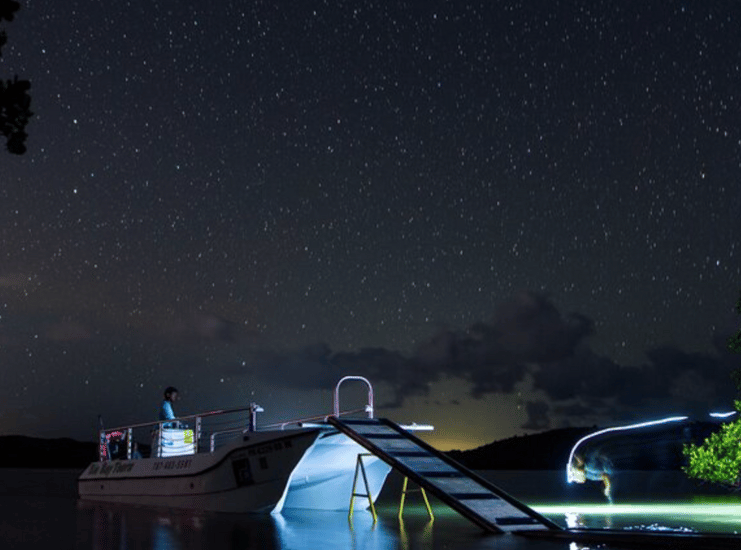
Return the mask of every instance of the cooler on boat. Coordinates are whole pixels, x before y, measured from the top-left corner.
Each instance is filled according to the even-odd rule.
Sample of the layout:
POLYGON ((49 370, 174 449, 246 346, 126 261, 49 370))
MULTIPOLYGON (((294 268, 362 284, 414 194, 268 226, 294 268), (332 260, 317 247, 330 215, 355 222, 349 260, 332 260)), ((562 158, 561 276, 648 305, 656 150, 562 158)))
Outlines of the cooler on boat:
MULTIPOLYGON (((161 450, 157 455, 161 457, 168 457, 195 454, 194 429, 163 428, 162 432, 161 443, 161 450)), ((152 443, 153 454, 155 453, 159 444, 159 433, 155 430, 152 443)))

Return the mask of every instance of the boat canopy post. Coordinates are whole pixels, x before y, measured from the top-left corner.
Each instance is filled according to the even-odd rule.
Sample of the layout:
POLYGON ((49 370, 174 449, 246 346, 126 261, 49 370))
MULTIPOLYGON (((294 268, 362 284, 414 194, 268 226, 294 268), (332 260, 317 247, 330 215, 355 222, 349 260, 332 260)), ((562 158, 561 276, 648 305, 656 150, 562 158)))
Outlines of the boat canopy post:
POLYGON ((163 430, 163 422, 159 422, 158 425, 158 435, 157 452, 156 456, 158 457, 162 457, 162 452, 163 430))
POLYGON ((104 429, 99 430, 99 461, 103 461, 106 460, 107 454, 106 455, 107 445, 106 435, 104 429))
POLYGON ((201 435, 201 417, 196 415, 195 422, 195 432, 194 436, 195 450, 196 455, 199 451, 199 443, 201 435))
POLYGON ((126 435, 127 445, 127 460, 131 460, 132 456, 132 452, 133 440, 132 442, 133 434, 133 429, 128 427, 126 435))
POLYGON ((358 380, 364 382, 368 388, 368 403, 366 406, 365 410, 368 414, 368 418, 373 418, 374 410, 373 389, 371 383, 365 378, 361 376, 346 376, 340 379, 335 388, 334 397, 334 416, 338 418, 340 416, 339 393, 339 389, 342 383, 347 380, 358 380))
POLYGON ((252 402, 249 407, 249 412, 250 414, 248 430, 252 432, 256 431, 257 427, 257 412, 264 412, 264 409, 256 403, 252 402))

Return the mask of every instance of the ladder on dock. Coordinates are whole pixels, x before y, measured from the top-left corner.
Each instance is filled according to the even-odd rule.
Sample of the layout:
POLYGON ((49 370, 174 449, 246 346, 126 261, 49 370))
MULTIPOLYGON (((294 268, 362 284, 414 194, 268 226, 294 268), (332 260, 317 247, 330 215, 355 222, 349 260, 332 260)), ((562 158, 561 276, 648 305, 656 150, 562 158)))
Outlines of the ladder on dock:
POLYGON ((472 471, 468 469, 387 419, 348 419, 342 420, 330 416, 327 421, 336 428, 449 506, 485 530, 494 533, 519 531, 562 530, 559 526, 541 515, 472 471))

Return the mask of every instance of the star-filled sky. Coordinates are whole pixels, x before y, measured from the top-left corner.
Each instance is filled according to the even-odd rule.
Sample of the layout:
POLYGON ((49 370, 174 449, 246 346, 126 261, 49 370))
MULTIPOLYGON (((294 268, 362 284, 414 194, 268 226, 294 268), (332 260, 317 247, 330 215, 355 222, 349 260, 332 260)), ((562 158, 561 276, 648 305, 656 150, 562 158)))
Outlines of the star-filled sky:
MULTIPOLYGON (((100 412, 108 426, 154 419, 164 386, 175 385, 181 390, 178 414, 259 402, 264 422, 330 412, 332 387, 343 374, 365 374, 375 383, 377 416, 435 424, 428 440, 442 449, 472 447, 505 437, 569 425, 606 425, 641 418, 730 408, 735 391, 727 374, 741 359, 724 351, 724 340, 740 326, 733 308, 741 285, 741 4, 724 1, 343 1, 23 1, 0 59, 0 77, 30 79, 33 112, 25 156, 0 156, 0 433, 90 439, 100 412)), ((357 406, 362 394, 347 388, 347 407, 357 406)))

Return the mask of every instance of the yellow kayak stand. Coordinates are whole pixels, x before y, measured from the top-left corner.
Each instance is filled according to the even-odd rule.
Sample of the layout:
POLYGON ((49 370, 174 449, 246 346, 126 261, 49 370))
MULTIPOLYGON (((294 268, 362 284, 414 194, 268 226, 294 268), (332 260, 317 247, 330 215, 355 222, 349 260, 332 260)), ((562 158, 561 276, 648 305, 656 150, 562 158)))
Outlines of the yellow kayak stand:
POLYGON ((354 501, 356 496, 367 497, 370 507, 374 524, 377 520, 377 516, 369 486, 362 458, 364 456, 373 456, 373 453, 358 453, 353 484, 349 510, 349 519, 352 520, 354 508, 354 501), (366 493, 356 493, 356 487, 359 472, 361 471, 366 493))
POLYGON ((403 483, 400 501, 398 516, 401 521, 405 502, 406 494, 410 492, 421 492, 426 508, 430 521, 434 520, 434 516, 428 499, 425 491, 423 487, 418 487, 418 489, 407 489, 408 483, 408 479, 409 478, 405 477, 403 483))
MULTIPOLYGON (((348 519, 352 520, 354 508, 355 497, 366 497, 368 500, 374 523, 377 522, 377 515, 370 490, 364 465, 362 458, 365 456, 375 456, 371 453, 358 453, 351 496, 348 519), (362 476, 363 481, 366 493, 357 493, 356 490, 359 472, 362 476)), ((401 521, 403 515, 403 511, 407 493, 414 492, 421 492, 430 521, 434 520, 434 516, 424 488, 420 487, 417 489, 408 489, 408 478, 404 477, 400 500, 398 516, 401 521)))

